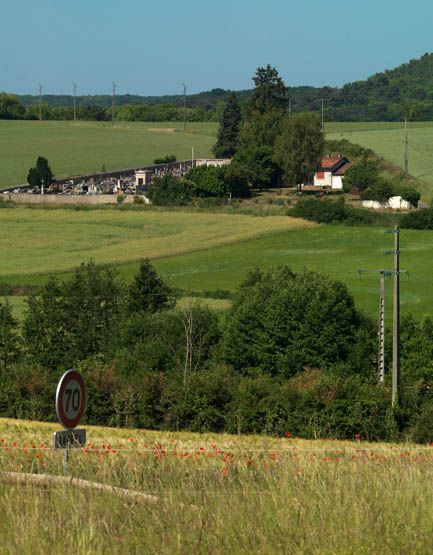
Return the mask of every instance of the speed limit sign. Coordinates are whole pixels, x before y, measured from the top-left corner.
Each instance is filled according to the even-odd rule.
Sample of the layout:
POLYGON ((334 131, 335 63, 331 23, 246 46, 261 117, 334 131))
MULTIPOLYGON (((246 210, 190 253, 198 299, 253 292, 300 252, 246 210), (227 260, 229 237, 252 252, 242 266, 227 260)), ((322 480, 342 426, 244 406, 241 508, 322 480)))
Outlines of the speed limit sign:
POLYGON ((86 388, 84 380, 81 374, 73 368, 64 373, 58 384, 56 394, 56 411, 58 419, 65 429, 70 430, 76 428, 82 417, 85 408, 86 398, 86 388))

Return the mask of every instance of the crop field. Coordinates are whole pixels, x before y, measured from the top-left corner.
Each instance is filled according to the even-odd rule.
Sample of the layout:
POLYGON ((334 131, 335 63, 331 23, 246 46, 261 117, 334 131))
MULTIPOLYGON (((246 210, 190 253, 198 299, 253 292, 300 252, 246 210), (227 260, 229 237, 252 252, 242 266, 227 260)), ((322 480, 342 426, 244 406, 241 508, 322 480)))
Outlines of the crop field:
POLYGON ((63 452, 51 450, 52 434, 60 426, 35 422, 0 420, 0 522, 1 552, 10 554, 81 553, 305 553, 318 554, 375 553, 387 554, 404 553, 423 554, 431 551, 433 496, 433 448, 413 445, 370 444, 359 441, 307 441, 291 437, 290 430, 281 438, 162 432, 87 427, 88 441, 86 449, 70 452, 69 477, 121 488, 138 493, 96 490, 89 485, 72 481, 60 482, 41 477, 42 482, 36 486, 28 477, 9 473, 29 473, 43 475, 62 475, 63 452))
MULTIPOLYGON (((371 274, 358 275, 358 269, 389 268, 393 261, 383 253, 391 247, 392 236, 386 235, 383 228, 369 227, 321 226, 285 216, 256 216, 149 210, 138 211, 100 210, 85 211, 15 208, 0 210, 0 282, 16 285, 44 283, 50 271, 63 277, 75 266, 92 258, 99 262, 114 264, 121 277, 129 282, 137 270, 139 258, 149 257, 171 286, 189 291, 213 292, 219 289, 234 291, 250 269, 285 264, 298 271, 305 269, 321 271, 347 284, 358 305, 372 315, 377 315, 379 284, 378 276, 371 274)), ((409 270, 409 275, 401 277, 402 314, 411 313, 418 317, 433 315, 433 299, 431 295, 433 268, 433 232, 404 230, 401 236, 401 268, 409 270)), ((392 285, 391 280, 387 284, 387 309, 390 314, 392 285)), ((22 299, 16 298, 16 313, 21 315, 23 307, 22 299)), ((220 309, 229 303, 216 303, 220 309)))
POLYGON ((191 148, 194 147, 194 157, 209 157, 215 140, 217 123, 187 123, 187 132, 183 133, 182 124, 176 122, 160 123, 136 123, 118 122, 113 126, 108 122, 100 122, 14 121, 0 120, 0 189, 14 185, 26 183, 27 174, 30 167, 35 164, 36 158, 40 155, 47 157, 54 173, 58 178, 100 171, 103 166, 108 170, 127 168, 149 164, 157 157, 167 154, 174 154, 179 159, 191 158, 191 148))
MULTIPOLYGON (((394 122, 390 123, 386 122, 376 123, 363 122, 359 123, 330 123, 326 125, 327 137, 333 139, 345 139, 371 149, 387 160, 400 167, 404 168, 404 136, 403 123, 394 122)), ((430 202, 433 197, 433 122, 414 122, 409 124, 409 173, 426 182, 426 186, 420 190, 423 202, 430 202)))
POLYGON ((235 242, 279 231, 310 228, 316 225, 302 220, 280 216, 265 218, 244 215, 234 216, 226 214, 196 213, 146 210, 132 211, 104 210, 88 210, 8 208, 0 210, 0 277, 13 275, 23 277, 32 274, 43 274, 68 270, 77 265, 92 258, 99 263, 120 263, 148 258, 158 258, 211 248, 227 243, 235 242))

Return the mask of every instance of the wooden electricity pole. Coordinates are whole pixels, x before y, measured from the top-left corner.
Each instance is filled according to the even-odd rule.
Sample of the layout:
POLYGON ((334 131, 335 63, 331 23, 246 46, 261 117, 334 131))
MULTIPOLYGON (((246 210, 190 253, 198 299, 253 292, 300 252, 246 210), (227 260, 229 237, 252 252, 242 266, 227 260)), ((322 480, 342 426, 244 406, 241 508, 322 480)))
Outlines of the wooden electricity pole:
POLYGON ((381 271, 380 274, 380 290, 379 313, 379 330, 378 334, 379 336, 378 345, 379 349, 378 356, 378 381, 383 384, 385 379, 385 272, 381 271))
POLYGON ((112 85, 112 111, 111 109, 112 115, 112 125, 114 125, 114 118, 115 100, 116 86, 117 86, 115 82, 113 82, 112 85))
POLYGON ((75 122, 76 120, 76 96, 77 86, 75 82, 73 82, 73 118, 75 122))
POLYGON ((39 84, 39 120, 42 121, 42 85, 39 84))
POLYGON ((183 130, 184 134, 186 130, 186 89, 187 89, 185 84, 183 82, 183 130))
POLYGON ((394 246, 393 250, 385 251, 385 254, 394 254, 394 266, 392 270, 357 270, 360 274, 366 272, 380 273, 380 291, 379 314, 378 351, 378 378, 379 382, 384 383, 385 371, 385 310, 385 277, 394 276, 393 303, 393 339, 392 362, 392 406, 395 407, 398 402, 398 394, 400 383, 400 275, 408 272, 405 270, 400 270, 400 230, 398 225, 392 230, 386 233, 394 233, 394 246))
POLYGON ((392 275, 392 271, 380 269, 381 270, 358 270, 359 274, 368 272, 380 274, 380 284, 379 307, 378 343, 378 354, 377 365, 378 381, 383 384, 385 380, 385 277, 388 277, 392 275))
POLYGON ((405 114, 404 127, 404 174, 407 176, 409 172, 408 163, 408 126, 407 117, 405 114))
POLYGON ((324 104, 325 102, 329 102, 329 99, 325 98, 316 99, 316 101, 322 102, 321 103, 321 119, 322 131, 323 135, 325 133, 324 122, 324 104))
POLYGON ((400 266, 399 259, 400 257, 399 242, 400 231, 398 226, 395 226, 394 231, 394 284, 393 307, 393 348, 392 371, 392 406, 394 407, 398 401, 398 391, 400 383, 400 266))

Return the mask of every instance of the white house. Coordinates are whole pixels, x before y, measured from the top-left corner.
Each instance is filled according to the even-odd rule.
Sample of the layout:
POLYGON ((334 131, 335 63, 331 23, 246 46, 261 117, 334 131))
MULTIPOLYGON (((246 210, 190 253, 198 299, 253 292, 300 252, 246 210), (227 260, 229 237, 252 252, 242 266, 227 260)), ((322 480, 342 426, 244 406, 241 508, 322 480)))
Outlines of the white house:
POLYGON ((347 170, 352 164, 346 157, 336 156, 327 156, 321 160, 321 163, 314 176, 314 186, 321 187, 326 187, 337 190, 341 190, 343 187, 343 182, 344 176, 347 170))

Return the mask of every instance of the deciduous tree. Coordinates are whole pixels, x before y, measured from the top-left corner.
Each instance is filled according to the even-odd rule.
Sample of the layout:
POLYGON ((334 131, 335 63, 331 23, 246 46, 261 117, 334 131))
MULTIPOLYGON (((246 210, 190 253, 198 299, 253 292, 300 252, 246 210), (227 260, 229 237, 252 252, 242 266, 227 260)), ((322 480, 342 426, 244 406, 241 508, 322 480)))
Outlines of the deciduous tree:
POLYGON ((6 301, 5 303, 0 302, 0 361, 3 367, 6 368, 12 363, 18 360, 21 350, 20 344, 21 344, 18 332, 18 321, 13 317, 10 304, 6 301))
POLYGON ((310 113, 302 113, 291 117, 287 117, 283 124, 283 129, 281 134, 277 139, 275 147, 275 158, 282 170, 286 179, 290 182, 298 186, 304 184, 311 183, 314 173, 319 165, 324 151, 324 139, 320 119, 316 114, 310 113))

